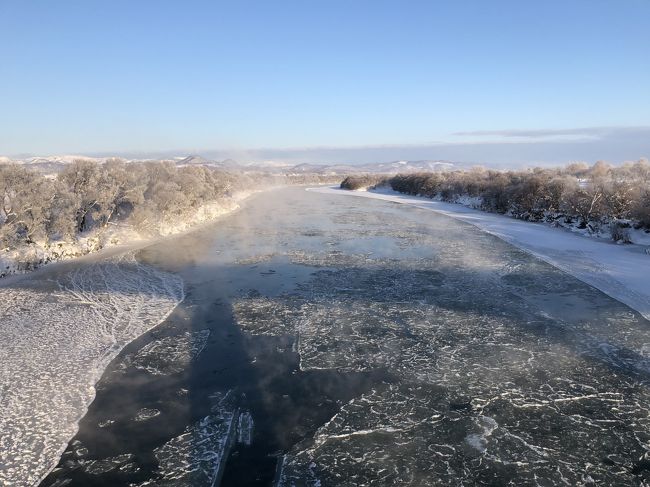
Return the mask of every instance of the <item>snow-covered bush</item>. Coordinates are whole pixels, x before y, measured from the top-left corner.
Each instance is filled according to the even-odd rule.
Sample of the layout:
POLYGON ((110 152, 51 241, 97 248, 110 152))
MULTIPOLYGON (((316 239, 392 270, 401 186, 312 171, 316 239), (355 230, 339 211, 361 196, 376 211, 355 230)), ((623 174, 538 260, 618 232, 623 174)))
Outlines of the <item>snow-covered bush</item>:
POLYGON ((631 213, 632 217, 643 227, 650 229, 650 188, 646 188, 645 190, 641 192, 637 200, 633 202, 631 213))
POLYGON ((630 228, 630 224, 616 221, 610 224, 610 231, 611 237, 615 242, 624 243, 626 244, 631 243, 630 228))
MULTIPOLYGON (((388 181, 393 190, 412 195, 420 195, 452 202, 481 201, 481 208, 487 211, 502 213, 525 220, 555 222, 559 225, 575 226, 586 233, 599 234, 607 230, 611 221, 631 220, 633 225, 650 229, 650 164, 645 158, 636 162, 613 167, 600 160, 591 167, 583 163, 573 163, 562 169, 537 169, 521 171, 498 171, 475 168, 471 170, 436 173, 402 174, 392 177, 388 181)), ((626 241, 625 228, 611 227, 612 237, 619 241, 626 241)))
POLYGON ((348 176, 341 182, 340 187, 341 189, 354 190, 362 190, 370 188, 381 184, 386 180, 386 176, 370 175, 361 175, 357 176, 348 176))

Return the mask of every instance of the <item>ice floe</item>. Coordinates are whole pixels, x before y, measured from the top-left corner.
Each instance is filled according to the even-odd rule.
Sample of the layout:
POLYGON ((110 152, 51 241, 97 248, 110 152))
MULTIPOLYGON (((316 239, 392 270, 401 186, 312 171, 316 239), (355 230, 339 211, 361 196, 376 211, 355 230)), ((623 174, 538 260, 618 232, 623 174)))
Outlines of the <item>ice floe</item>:
POLYGON ((182 434, 170 440, 160 447, 155 449, 154 453, 158 466, 152 478, 139 484, 138 487, 151 486, 174 486, 183 485, 210 486, 215 485, 223 469, 228 452, 236 437, 238 410, 230 392, 225 394, 215 394, 212 398, 214 402, 209 415, 188 426, 182 434))
POLYGON ((245 445, 250 446, 252 442, 254 424, 253 419, 251 413, 247 411, 242 411, 239 416, 237 427, 237 442, 245 445))
POLYGON ((205 329, 157 339, 152 341, 133 354, 125 357, 122 368, 130 366, 147 371, 153 375, 166 375, 181 372, 194 360, 195 360, 205 347, 210 334, 209 330, 205 329))
POLYGON ((135 414, 134 420, 138 422, 146 421, 160 415, 161 414, 160 410, 152 408, 142 408, 135 414))

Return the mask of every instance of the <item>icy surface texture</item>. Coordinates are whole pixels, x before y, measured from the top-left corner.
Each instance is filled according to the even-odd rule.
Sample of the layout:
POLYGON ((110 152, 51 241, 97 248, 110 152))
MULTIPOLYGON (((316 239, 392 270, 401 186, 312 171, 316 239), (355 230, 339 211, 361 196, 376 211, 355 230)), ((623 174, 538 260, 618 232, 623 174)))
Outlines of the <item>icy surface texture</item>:
POLYGON ((146 371, 154 375, 166 375, 181 372, 200 354, 205 347, 210 331, 206 329, 192 332, 186 332, 179 335, 166 337, 155 340, 146 345, 136 353, 125 357, 123 367, 132 366, 146 371))
MULTIPOLYGON (((283 457, 277 481, 279 486, 324 485, 362 486, 367 485, 444 485, 508 483, 539 485, 639 484, 646 477, 650 444, 650 401, 647 321, 616 302, 601 303, 598 292, 510 247, 496 245, 489 254, 476 254, 478 244, 458 241, 452 246, 439 246, 431 239, 432 258, 387 258, 336 251, 290 255, 294 262, 318 268, 311 280, 277 299, 251 294, 234 303, 235 316, 241 328, 254 335, 292 335, 302 370, 333 369, 344 372, 385 371, 384 386, 351 401, 310 439, 299 443, 283 457)), ((427 240, 412 237, 411 246, 427 240)))
POLYGON ((94 397, 94 386, 107 365, 125 345, 163 320, 183 298, 183 285, 178 277, 139 263, 131 255, 81 266, 72 272, 60 274, 56 281, 21 287, 0 287, 0 411, 0 485, 35 485, 56 463, 65 446, 77 429, 77 423, 94 397))
POLYGON ((143 408, 139 410, 134 418, 134 420, 139 422, 148 420, 160 415, 160 411, 158 409, 150 408, 143 408))
POLYGON ((251 413, 247 411, 243 411, 239 416, 237 428, 237 442, 245 445, 250 446, 252 442, 254 423, 251 413))
MULTIPOLYGON (((102 459, 86 459, 88 451, 79 440, 72 441, 72 451, 64 455, 64 459, 66 467, 72 469, 80 469, 92 475, 101 475, 108 472, 116 472, 114 471, 129 473, 135 472, 139 469, 133 461, 135 457, 130 453, 126 453, 102 459)), ((57 485, 65 485, 64 480, 57 485)))
POLYGON ((142 483, 138 486, 210 486, 215 485, 223 468, 227 454, 236 436, 238 410, 233 400, 230 393, 215 395, 211 414, 188 426, 182 434, 172 439, 160 447, 154 450, 155 457, 158 462, 158 467, 153 478, 142 483))
POLYGON ((426 486, 431 485, 503 485, 513 480, 513 485, 638 485, 633 472, 643 454, 639 436, 648 431, 648 424, 632 412, 642 404, 625 403, 621 396, 573 391, 573 396, 548 401, 544 404, 527 407, 509 399, 508 394, 490 400, 488 405, 448 396, 445 390, 422 384, 391 385, 353 400, 317 432, 312 443, 306 448, 297 448, 284 458, 277 485, 286 486, 341 485, 345 486, 390 485, 426 486), (628 456, 610 452, 635 452, 628 456), (540 413, 545 417, 540 428, 540 413))
MULTIPOLYGON (((384 200, 411 206, 446 215, 471 224, 535 255, 639 311, 646 319, 650 319, 650 293, 647 278, 648 255, 649 250, 625 245, 612 246, 610 242, 584 238, 561 228, 555 228, 537 223, 525 222, 503 215, 485 212, 460 205, 433 200, 423 197, 401 194, 385 189, 370 192, 344 191, 328 188, 312 188, 311 191, 326 193, 339 196, 345 195, 384 200)), ((647 234, 636 243, 647 246, 647 234)), ((640 233, 636 233, 637 241, 640 233)), ((608 231, 607 239, 611 238, 608 231)))

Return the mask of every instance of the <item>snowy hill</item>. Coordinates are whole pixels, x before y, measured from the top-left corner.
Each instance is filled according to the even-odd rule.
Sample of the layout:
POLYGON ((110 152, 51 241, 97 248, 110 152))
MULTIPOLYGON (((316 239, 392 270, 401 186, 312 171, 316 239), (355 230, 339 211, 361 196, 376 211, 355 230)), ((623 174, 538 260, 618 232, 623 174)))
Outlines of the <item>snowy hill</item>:
POLYGON ((231 159, 228 159, 221 161, 210 159, 205 158, 199 155, 190 155, 183 158, 175 158, 175 162, 177 166, 202 166, 219 168, 228 169, 234 169, 239 167, 239 164, 235 161, 231 159))
MULTIPOLYGON (((445 171, 466 168, 467 164, 456 162, 438 160, 398 161, 358 164, 351 164, 302 163, 296 165, 280 161, 248 162, 240 163, 232 159, 218 160, 205 157, 198 154, 192 154, 162 159, 125 159, 126 162, 141 162, 147 160, 171 160, 178 166, 203 166, 229 170, 255 171, 280 174, 300 174, 309 173, 339 175, 362 173, 390 174, 440 171, 445 171)), ((92 157, 81 155, 63 155, 61 156, 34 156, 19 158, 0 157, 0 164, 21 164, 48 174, 54 174, 59 172, 67 165, 79 159, 94 161, 98 163, 103 163, 111 157, 92 157)))
POLYGON ((466 164, 447 161, 435 161, 423 160, 421 161, 398 161, 363 164, 339 164, 333 165, 319 164, 315 165, 311 164, 301 164, 289 169, 289 172, 312 172, 334 174, 367 173, 388 174, 440 171, 460 169, 467 166, 466 164))
POLYGON ((424 160, 414 161, 402 161, 404 160, 384 163, 365 165, 361 167, 368 167, 369 172, 392 173, 405 173, 418 172, 441 171, 460 169, 464 166, 464 164, 455 162, 445 161, 424 160))

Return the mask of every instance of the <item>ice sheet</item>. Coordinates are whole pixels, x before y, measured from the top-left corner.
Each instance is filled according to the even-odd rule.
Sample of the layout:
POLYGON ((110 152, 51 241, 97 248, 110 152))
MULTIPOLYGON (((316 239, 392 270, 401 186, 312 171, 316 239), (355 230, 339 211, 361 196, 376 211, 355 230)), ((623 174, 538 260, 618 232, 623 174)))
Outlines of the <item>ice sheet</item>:
POLYGON ((77 424, 94 397, 94 386, 108 364, 126 344, 164 320, 183 298, 183 282, 176 276, 137 262, 132 254, 83 266, 57 277, 55 282, 32 286, 25 285, 0 288, 0 407, 0 485, 34 485, 54 467, 67 443, 77 430, 77 424))

